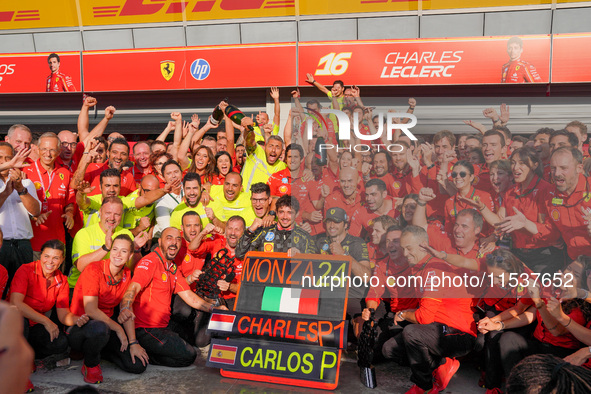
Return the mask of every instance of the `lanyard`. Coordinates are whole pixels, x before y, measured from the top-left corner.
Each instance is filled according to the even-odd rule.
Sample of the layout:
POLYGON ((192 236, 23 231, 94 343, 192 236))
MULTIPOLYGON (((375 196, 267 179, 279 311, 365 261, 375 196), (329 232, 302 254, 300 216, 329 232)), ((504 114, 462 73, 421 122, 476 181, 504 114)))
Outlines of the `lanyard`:
POLYGON ((162 263, 166 271, 167 271, 174 275, 177 271, 177 267, 175 263, 174 265, 174 262, 169 264, 167 267, 167 265, 162 257, 159 253, 158 251, 155 251, 156 254, 159 259, 162 263))
MULTIPOLYGON (((174 200, 177 205, 181 204, 180 203, 175 197, 172 193, 168 193, 169 196, 174 200)), ((181 200, 182 200, 184 193, 183 194, 183 190, 181 187, 181 194, 180 192, 181 200)))
MULTIPOLYGON (((517 197, 519 199, 528 195, 534 191, 536 189, 542 178, 540 177, 538 177, 533 187, 522 194, 517 194, 516 198, 517 197)), ((517 192, 518 185, 517 187, 516 185, 516 189, 515 191, 517 192)))
MULTIPOLYGON (((454 199, 454 205, 453 214, 454 218, 457 217, 458 213, 457 207, 456 206, 457 196, 455 196, 454 199)), ((476 189, 474 188, 473 187, 473 191, 469 199, 472 199, 474 197, 476 189)), ((458 193, 459 195, 459 192, 458 193)))
MULTIPOLYGON (((576 202, 573 204, 564 204, 564 202, 562 198, 558 198, 558 197, 552 199, 551 201, 553 206, 561 206, 565 208, 570 208, 574 207, 578 205, 584 200, 587 202, 591 197, 591 195, 589 191, 589 184, 587 178, 585 178, 586 184, 585 188, 585 192, 581 198, 576 202)), ((573 193, 571 195, 575 193, 573 191, 573 193)), ((570 197, 569 195, 567 198, 570 197)))
POLYGON ((39 168, 38 166, 38 162, 35 162, 36 169, 39 177, 40 182, 43 188, 44 198, 44 202, 46 202, 48 198, 52 197, 51 196, 49 192, 49 190, 53 182, 53 179, 55 175, 56 169, 52 172, 51 176, 49 176, 49 183, 47 187, 45 187, 45 184, 39 168))

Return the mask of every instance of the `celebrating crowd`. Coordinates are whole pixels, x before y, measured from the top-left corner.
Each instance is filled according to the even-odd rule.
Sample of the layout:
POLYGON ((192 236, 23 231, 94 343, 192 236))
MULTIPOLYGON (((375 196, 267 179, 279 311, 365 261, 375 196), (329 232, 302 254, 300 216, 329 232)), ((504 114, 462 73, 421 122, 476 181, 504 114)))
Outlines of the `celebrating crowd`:
MULTIPOLYGON (((99 124, 89 128, 89 109, 99 104, 95 98, 86 96, 78 118, 77 130, 35 135, 25 124, 12 125, 0 147, 0 292, 25 317, 24 334, 38 359, 83 358, 82 372, 85 383, 103 382, 100 360, 106 358, 128 373, 142 374, 148 363, 176 367, 192 365, 197 355, 195 348, 209 345, 206 325, 214 308, 232 309, 241 278, 242 262, 248 251, 325 254, 351 257, 351 277, 377 277, 378 283, 350 287, 347 310, 353 348, 365 321, 380 322, 373 362, 393 360, 412 369, 410 394, 443 391, 463 360, 476 354, 482 376, 478 383, 491 393, 516 392, 544 381, 542 391, 591 392, 591 198, 588 176, 587 126, 574 119, 558 131, 542 125, 530 136, 512 136, 508 106, 482 111, 491 125, 465 121, 475 132, 459 135, 445 129, 416 140, 396 129, 391 140, 368 138, 386 128, 360 98, 360 89, 337 80, 329 90, 308 74, 308 82, 328 96, 327 103, 314 99, 301 103, 299 89, 292 92, 294 102, 281 138, 279 89, 271 88, 274 115, 236 116, 239 111, 223 100, 204 124, 196 114, 186 120, 176 111, 156 140, 131 142, 119 133, 104 134, 117 111, 108 105, 99 124), (391 280, 413 276, 429 282, 436 275, 460 276, 490 274, 491 282, 478 297, 465 288, 445 289, 391 285, 391 280), (351 118, 351 140, 340 140, 337 118, 320 113, 323 106, 344 111, 351 118), (228 258, 232 270, 211 282, 211 271, 228 258), (552 376, 545 380, 530 372, 538 362, 556 366, 539 370, 552 376)), ((407 114, 413 114, 418 101, 410 98, 407 114)), ((403 124, 411 119, 403 118, 394 121, 403 124)))

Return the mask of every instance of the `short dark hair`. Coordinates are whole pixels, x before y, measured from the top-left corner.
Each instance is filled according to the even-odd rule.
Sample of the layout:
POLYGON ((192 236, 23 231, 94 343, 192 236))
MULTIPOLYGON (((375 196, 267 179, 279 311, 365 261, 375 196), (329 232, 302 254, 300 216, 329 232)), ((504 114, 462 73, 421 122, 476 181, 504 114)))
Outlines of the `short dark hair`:
POLYGON ((466 160, 461 160, 459 161, 458 161, 453 165, 452 170, 458 166, 462 166, 466 168, 467 168, 471 175, 474 175, 474 168, 473 164, 466 160))
POLYGON ((291 197, 291 195, 287 194, 282 196, 277 200, 276 205, 276 209, 279 210, 279 208, 284 207, 291 207, 297 213, 300 209, 300 205, 297 199, 291 197))
POLYGON ((111 150, 113 145, 117 144, 126 146, 129 154, 129 145, 127 141, 123 138, 119 137, 113 140, 109 146, 109 151, 111 150))
POLYGON ((208 136, 203 137, 202 142, 202 146, 204 141, 213 141, 217 143, 217 142, 216 138, 210 135, 206 135, 208 136))
POLYGON ((475 139, 480 143, 478 144, 482 145, 482 138, 483 138, 481 134, 473 134, 475 135, 470 135, 465 139, 467 140, 471 139, 475 139))
POLYGON ((512 138, 512 141, 515 142, 520 142, 524 144, 525 145, 528 141, 528 139, 522 136, 518 135, 514 135, 512 138))
POLYGON ((270 186, 267 183, 258 182, 253 184, 252 183, 250 190, 251 194, 265 193, 269 198, 271 194, 270 186))
POLYGON ((578 137, 573 133, 565 129, 561 129, 559 130, 555 130, 550 136, 549 142, 550 141, 555 137, 558 136, 566 136, 570 145, 574 147, 578 147, 579 141, 578 137))
POLYGON ((183 178, 182 182, 183 186, 184 187, 188 181, 194 181, 196 180, 198 182, 200 189, 202 184, 201 182, 201 178, 200 175, 194 172, 187 172, 183 178))
POLYGON ((379 191, 382 192, 387 190, 387 187, 385 182, 381 179, 377 178, 373 178, 366 182, 365 187, 366 191, 369 187, 376 186, 379 191))
POLYGON ((165 168, 170 165, 174 165, 178 167, 181 172, 182 172, 182 169, 180 165, 177 161, 173 160, 169 160, 163 164, 160 170, 162 174, 164 174, 165 168))
POLYGON ((491 129, 496 130, 501 132, 505 135, 506 139, 505 137, 506 140, 511 140, 512 136, 512 134, 510 130, 505 126, 499 125, 497 126, 493 126, 493 128, 491 129))
POLYGON ((202 227, 201 219, 198 213, 192 210, 189 210, 184 213, 181 219, 181 223, 185 223, 184 222, 185 217, 196 216, 199 218, 199 222, 202 227))
POLYGON ((293 150, 297 150, 300 154, 300 156, 303 160, 305 157, 305 155, 304 150, 302 146, 298 144, 292 143, 287 146, 285 152, 285 154, 286 158, 288 154, 293 148, 293 150))
POLYGON ((539 129, 533 134, 532 139, 535 139, 538 135, 543 134, 550 136, 552 135, 552 134, 555 130, 552 128, 546 127, 544 127, 539 129))
POLYGON ((240 217, 242 216, 235 215, 233 216, 232 216, 227 220, 226 224, 228 224, 235 221, 239 221, 242 223, 243 227, 246 227, 246 223, 244 219, 244 218, 240 217))
POLYGON ((505 146, 506 144, 505 138, 503 134, 495 129, 492 129, 488 130, 484 133, 483 138, 485 137, 494 136, 499 136, 501 142, 501 146, 505 146))
POLYGON ((65 246, 63 242, 57 239, 52 239, 47 241, 42 245, 42 246, 40 251, 42 252, 47 248, 48 248, 61 251, 64 256, 65 254, 65 246))
POLYGON ((105 178, 112 177, 116 177, 120 179, 121 179, 121 174, 119 170, 114 168, 109 168, 101 172, 100 177, 100 185, 102 185, 104 177, 105 178))
POLYGON ((51 58, 56 58, 59 64, 61 61, 59 55, 58 55, 55 53, 51 53, 48 57, 47 59, 48 63, 51 58))
POLYGON ((344 82, 341 80, 336 80, 332 83, 334 84, 332 85, 339 84, 344 88, 345 88, 344 82))
POLYGON ((11 150, 11 154, 13 157, 15 153, 14 151, 14 147, 9 143, 5 141, 0 141, 0 147, 7 147, 11 150))
POLYGON ((395 224, 390 226, 389 226, 386 231, 386 233, 388 233, 394 231, 402 231, 402 227, 399 226, 401 225, 395 224))

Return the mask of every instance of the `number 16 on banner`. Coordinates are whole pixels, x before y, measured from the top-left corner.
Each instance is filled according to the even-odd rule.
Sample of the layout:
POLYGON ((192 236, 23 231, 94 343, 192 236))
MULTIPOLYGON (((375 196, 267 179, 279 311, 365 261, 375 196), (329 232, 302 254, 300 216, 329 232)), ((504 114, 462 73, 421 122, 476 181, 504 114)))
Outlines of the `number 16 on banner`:
POLYGON ((345 73, 348 67, 348 63, 346 59, 350 59, 352 55, 352 52, 344 52, 336 54, 335 52, 331 52, 319 60, 318 67, 324 64, 326 65, 322 68, 318 68, 315 72, 315 75, 319 76, 326 75, 341 75, 345 73))

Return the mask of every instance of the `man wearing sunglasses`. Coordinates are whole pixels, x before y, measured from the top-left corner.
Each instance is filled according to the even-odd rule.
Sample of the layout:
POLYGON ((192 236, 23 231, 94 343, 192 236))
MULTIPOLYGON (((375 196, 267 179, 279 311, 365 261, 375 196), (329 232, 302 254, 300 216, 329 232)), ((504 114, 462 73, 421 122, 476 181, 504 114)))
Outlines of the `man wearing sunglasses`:
POLYGON ((192 292, 186 278, 177 267, 175 259, 180 250, 182 237, 180 230, 169 226, 162 233, 155 250, 140 260, 135 269, 132 281, 123 298, 120 308, 119 323, 123 324, 130 319, 135 319, 136 337, 139 344, 145 349, 152 364, 174 367, 185 367, 191 365, 195 360, 197 354, 194 348, 186 342, 175 332, 169 327, 172 295, 176 294, 192 308, 209 312, 213 312, 213 304, 207 302, 192 292))

